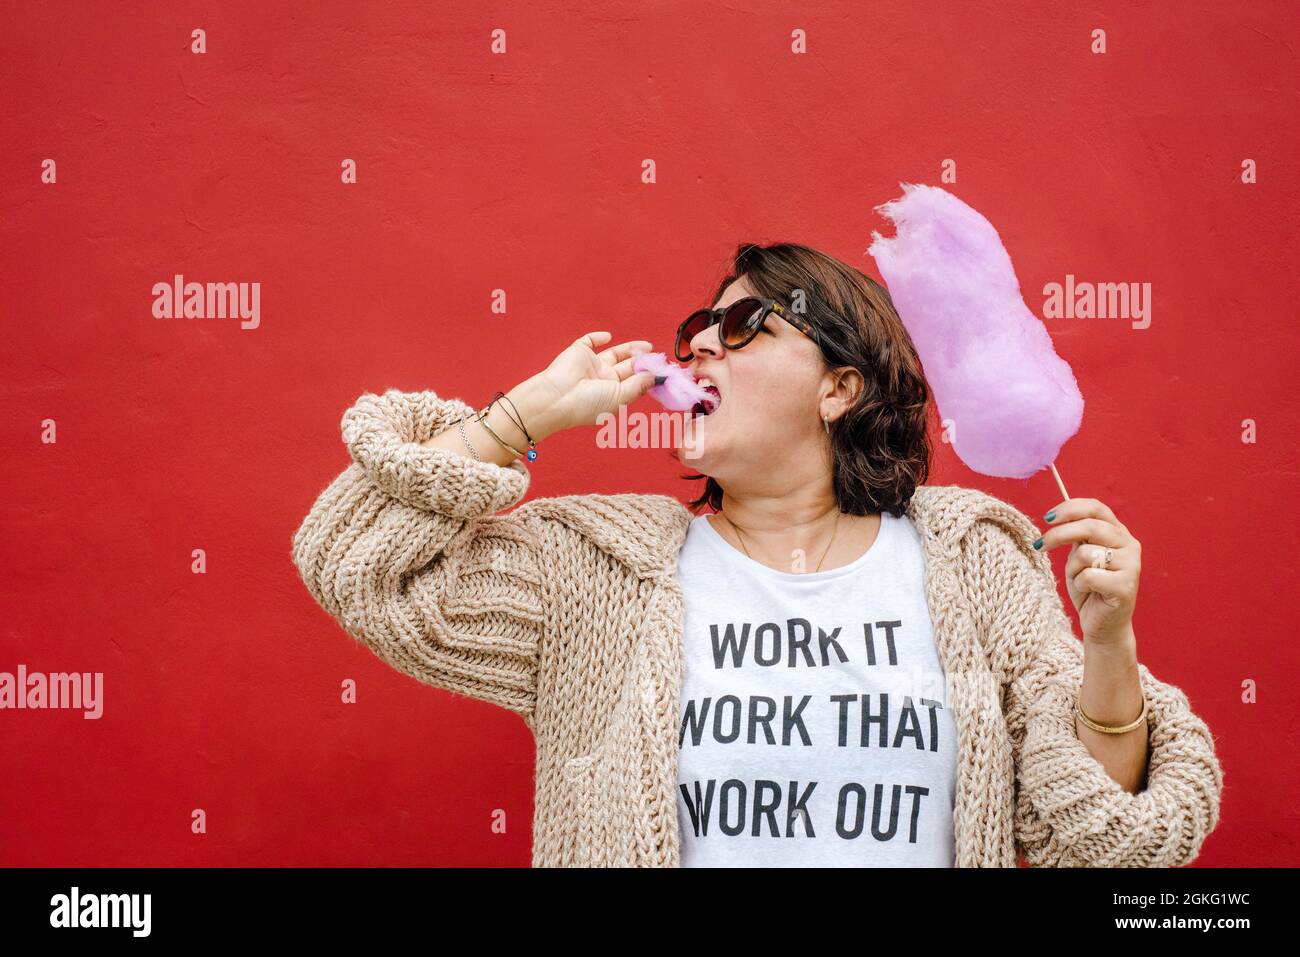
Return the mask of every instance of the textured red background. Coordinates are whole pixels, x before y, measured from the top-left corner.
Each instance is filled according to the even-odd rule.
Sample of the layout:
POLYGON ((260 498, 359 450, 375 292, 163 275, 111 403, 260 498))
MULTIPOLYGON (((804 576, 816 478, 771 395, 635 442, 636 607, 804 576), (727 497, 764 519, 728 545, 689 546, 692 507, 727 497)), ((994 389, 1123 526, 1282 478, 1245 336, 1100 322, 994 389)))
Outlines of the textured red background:
MULTIPOLYGON (((4 332, 0 670, 105 672, 105 718, 64 711, 0 711, 0 863, 14 865, 528 864, 533 746, 525 725, 508 712, 427 688, 388 669, 313 604, 290 562, 290 538, 318 492, 348 461, 337 423, 361 391, 430 388, 477 403, 531 375, 581 332, 602 328, 668 348, 676 321, 707 298, 725 257, 739 241, 803 241, 878 275, 865 249, 900 181, 938 183, 942 160, 957 161, 955 192, 998 226, 1035 312, 1047 281, 1152 282, 1153 324, 1057 319, 1048 326, 1088 400, 1082 429, 1058 459, 1070 493, 1103 499, 1144 543, 1144 578, 1135 624, 1142 662, 1183 689, 1217 735, 1226 775, 1223 819, 1198 864, 1297 864, 1295 649, 1297 70, 1298 28, 1292 3, 1050 4, 606 3, 575 13, 567 3, 319 3, 290 10, 244 1, 219 3, 15 4, 0 43, 6 149, 0 155, 4 332), (261 282, 262 324, 153 319, 151 285, 180 273, 193 280, 261 282), (360 703, 339 704, 340 681, 357 679, 360 703), (491 289, 508 290, 509 315, 489 312, 491 289), (58 445, 38 442, 42 419, 58 421, 58 445), (793 28, 808 31, 808 55, 788 52, 793 28), (207 550, 208 574, 190 574, 191 549, 207 550), (190 834, 191 809, 207 810, 208 834, 190 834), (359 183, 339 183, 342 159, 358 161, 359 183), (1089 52, 1092 28, 1107 30, 1109 53, 1089 52), (489 53, 495 27, 508 30, 508 54, 489 53), (208 53, 189 52, 192 28, 208 31, 208 53), (58 161, 57 186, 38 180, 44 158, 58 161), (1259 163, 1259 183, 1240 183, 1243 158, 1259 163), (1242 419, 1258 421, 1258 444, 1241 443, 1242 419), (642 159, 657 160, 658 183, 640 183, 642 159), (1259 704, 1240 703, 1245 679, 1259 682, 1259 704), (490 831, 493 810, 506 810, 508 833, 490 831)), ((666 451, 596 449, 593 428, 551 438, 533 469, 530 497, 588 492, 692 492, 666 451)), ((1047 473, 1023 483, 973 475, 940 444, 934 482, 979 486, 1038 517, 1060 497, 1047 473)))

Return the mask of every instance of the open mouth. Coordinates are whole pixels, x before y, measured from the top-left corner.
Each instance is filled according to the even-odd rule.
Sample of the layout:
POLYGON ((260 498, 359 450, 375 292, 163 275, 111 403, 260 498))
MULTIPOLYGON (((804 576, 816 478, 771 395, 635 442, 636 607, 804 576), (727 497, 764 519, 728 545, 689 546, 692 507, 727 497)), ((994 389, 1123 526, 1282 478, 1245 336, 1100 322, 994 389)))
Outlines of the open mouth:
POLYGON ((693 417, 708 416, 717 411, 721 404, 720 390, 706 378, 700 378, 697 382, 709 395, 709 397, 696 403, 691 410, 693 417))

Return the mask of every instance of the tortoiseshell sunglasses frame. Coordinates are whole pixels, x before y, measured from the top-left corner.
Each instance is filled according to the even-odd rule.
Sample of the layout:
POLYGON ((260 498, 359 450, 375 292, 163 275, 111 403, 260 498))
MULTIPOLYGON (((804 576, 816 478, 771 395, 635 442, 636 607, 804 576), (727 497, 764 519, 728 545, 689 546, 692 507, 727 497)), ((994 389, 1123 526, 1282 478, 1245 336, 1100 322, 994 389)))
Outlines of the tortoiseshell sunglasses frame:
POLYGON ((743 338, 734 344, 726 342, 719 333, 719 341, 723 348, 733 350, 742 348, 754 339, 769 314, 775 313, 820 346, 813 326, 801 317, 784 307, 774 299, 759 297, 745 297, 727 306, 716 309, 701 309, 694 312, 678 327, 674 350, 675 357, 682 363, 694 358, 687 341, 687 354, 682 356, 683 335, 688 325, 699 316, 708 316, 708 321, 695 334, 723 321, 730 311, 747 303, 759 303, 760 311, 749 316, 749 326, 743 338))

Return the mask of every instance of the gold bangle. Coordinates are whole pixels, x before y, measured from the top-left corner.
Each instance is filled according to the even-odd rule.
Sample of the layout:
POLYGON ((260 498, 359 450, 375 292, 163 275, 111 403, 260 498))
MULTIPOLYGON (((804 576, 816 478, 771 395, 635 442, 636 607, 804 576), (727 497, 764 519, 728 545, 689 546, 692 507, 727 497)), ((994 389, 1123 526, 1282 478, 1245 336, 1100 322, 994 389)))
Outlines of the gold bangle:
POLYGON ((490 410, 491 404, 478 415, 478 421, 497 442, 511 452, 517 457, 522 457, 523 453, 507 443, 499 437, 491 427, 487 424, 486 419, 487 414, 490 410))
POLYGON ((1113 734, 1125 733, 1135 729, 1148 717, 1148 701, 1143 694, 1143 706, 1140 715, 1131 723, 1121 726, 1109 726, 1100 724, 1090 719, 1083 711, 1081 707, 1081 697, 1076 698, 1076 712, 1085 725, 1094 730, 1102 733, 1113 734))

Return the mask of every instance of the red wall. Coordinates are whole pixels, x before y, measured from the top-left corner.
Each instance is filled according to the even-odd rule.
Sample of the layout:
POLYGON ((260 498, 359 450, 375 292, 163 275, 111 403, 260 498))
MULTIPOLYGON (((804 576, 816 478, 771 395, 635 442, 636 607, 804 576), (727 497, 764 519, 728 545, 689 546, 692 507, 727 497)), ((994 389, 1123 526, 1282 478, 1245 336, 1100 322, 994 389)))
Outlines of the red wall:
MULTIPOLYGON (((1290 3, 1086 4, 1078 11, 1008 3, 603 3, 582 14, 553 3, 279 5, 242 0, 217 4, 24 4, 11 9, 0 45, 6 148, 0 156, 4 283, 0 670, 104 672, 104 718, 57 710, 0 712, 0 863, 15 865, 528 864, 532 738, 515 715, 407 680, 354 643, 311 599, 290 563, 290 537, 318 493, 349 461, 338 432, 340 414, 363 391, 430 388, 477 403, 531 375, 581 332, 602 328, 668 349, 676 322, 708 297, 726 255, 739 241, 804 241, 878 275, 865 250, 901 180, 945 185, 998 226, 1035 312, 1049 281, 1152 282, 1152 323, 1054 319, 1048 327, 1088 401, 1082 428, 1058 460, 1070 493, 1105 500, 1144 544, 1144 575, 1136 622, 1141 661, 1185 691, 1217 735, 1227 780, 1221 819, 1198 864, 1297 864, 1294 613, 1297 398, 1297 17, 1290 3), (190 280, 261 283, 261 324, 153 318, 151 285, 180 273, 190 280), (508 316, 489 311, 492 289, 508 290, 508 316), (358 704, 338 702, 344 678, 359 682, 358 704), (794 28, 807 30, 808 54, 789 52, 794 28), (344 158, 357 160, 358 183, 339 182, 344 158), (192 549, 207 551, 207 574, 190 573, 192 549), (191 834, 192 809, 207 811, 207 834, 191 834), (193 28, 207 30, 207 53, 190 52, 193 28), (496 27, 508 31, 505 56, 488 48, 496 27), (657 161, 657 183, 640 182, 642 159, 657 161), (1106 30, 1107 53, 1090 52, 1092 29, 1106 30), (1241 182, 1242 160, 1257 162, 1258 183, 1241 182), (40 442, 43 420, 57 422, 57 444, 40 442), (43 160, 57 161, 57 183, 41 183, 43 160), (506 810, 507 834, 491 832, 493 810, 506 810), (1256 420, 1258 441, 1242 443, 1243 419, 1256 420), (940 182, 943 160, 956 161, 957 182, 940 182), (1258 682, 1258 703, 1242 703, 1244 681, 1258 682)), ((596 449, 592 428, 551 438, 532 472, 531 496, 620 491, 691 492, 667 452, 596 449)), ((1023 483, 976 476, 940 445, 935 482, 978 486, 1039 517, 1060 496, 1047 473, 1023 483)))

